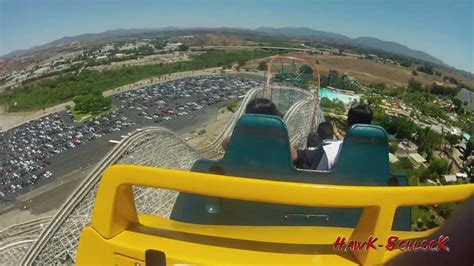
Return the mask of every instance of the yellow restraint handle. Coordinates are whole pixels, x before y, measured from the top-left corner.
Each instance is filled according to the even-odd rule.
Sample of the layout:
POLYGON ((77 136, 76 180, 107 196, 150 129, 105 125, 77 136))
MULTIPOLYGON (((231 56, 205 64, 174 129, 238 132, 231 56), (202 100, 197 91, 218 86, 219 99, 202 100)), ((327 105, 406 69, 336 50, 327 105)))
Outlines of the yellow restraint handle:
MULTIPOLYGON (((139 222, 135 207, 132 189, 132 185, 137 185, 224 198, 279 204, 310 206, 346 208, 363 207, 364 211, 358 224, 354 230, 351 239, 365 241, 370 234, 377 237, 385 243, 390 234, 396 207, 435 204, 465 200, 474 193, 474 185, 429 186, 417 187, 384 187, 362 186, 340 186, 285 182, 207 174, 150 167, 126 165, 115 165, 106 169, 103 176, 98 189, 91 225, 96 231, 106 239, 110 239, 134 224, 139 222)), ((370 249, 368 251, 353 253, 361 263, 382 261, 384 253, 370 249)))

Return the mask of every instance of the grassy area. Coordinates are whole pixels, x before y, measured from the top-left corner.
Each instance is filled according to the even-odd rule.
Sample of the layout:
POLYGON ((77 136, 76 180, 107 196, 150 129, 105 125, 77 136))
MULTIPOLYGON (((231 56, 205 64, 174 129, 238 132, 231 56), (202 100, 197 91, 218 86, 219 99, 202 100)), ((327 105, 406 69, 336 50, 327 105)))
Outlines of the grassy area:
POLYGON ((114 107, 112 107, 108 109, 98 113, 82 113, 73 109, 70 110, 70 112, 76 122, 81 122, 92 119, 98 116, 106 115, 116 110, 116 108, 114 107))
POLYGON ((290 47, 290 39, 286 37, 278 36, 249 36, 251 37, 246 37, 245 40, 250 41, 261 43, 264 45, 268 46, 283 47, 290 47))
POLYGON ((206 68, 224 66, 240 60, 246 61, 255 58, 267 57, 274 54, 274 52, 258 50, 254 51, 239 51, 235 52, 213 51, 194 57, 189 61, 166 64, 159 64, 140 66, 123 67, 119 69, 101 71, 85 70, 79 74, 73 73, 64 74, 58 77, 50 79, 46 79, 25 85, 12 91, 7 94, 0 96, 0 102, 7 103, 9 112, 26 111, 36 110, 52 106, 72 100, 75 96, 88 94, 94 91, 98 91, 102 92, 108 90, 127 84, 133 83, 140 80, 156 76, 165 75, 176 72, 195 70, 206 68))
POLYGON ((256 74, 251 72, 238 72, 240 73, 232 74, 230 75, 234 75, 236 76, 248 78, 262 81, 264 80, 264 77, 261 75, 256 74))

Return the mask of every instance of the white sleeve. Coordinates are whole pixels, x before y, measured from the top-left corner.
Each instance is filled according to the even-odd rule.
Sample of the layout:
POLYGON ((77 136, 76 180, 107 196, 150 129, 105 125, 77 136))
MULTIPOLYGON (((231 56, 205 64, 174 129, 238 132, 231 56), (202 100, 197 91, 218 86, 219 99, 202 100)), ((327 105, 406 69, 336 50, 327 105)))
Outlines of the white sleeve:
POLYGON ((317 170, 327 171, 331 170, 334 166, 336 162, 339 155, 340 150, 342 142, 341 140, 340 142, 336 142, 325 146, 323 146, 324 153, 318 166, 317 170))

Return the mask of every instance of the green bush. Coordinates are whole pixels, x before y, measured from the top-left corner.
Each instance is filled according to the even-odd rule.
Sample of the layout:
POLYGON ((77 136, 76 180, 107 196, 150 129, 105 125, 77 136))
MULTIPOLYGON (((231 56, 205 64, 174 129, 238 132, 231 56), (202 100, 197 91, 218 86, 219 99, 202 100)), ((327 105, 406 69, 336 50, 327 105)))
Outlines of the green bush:
POLYGON ((227 105, 227 109, 232 112, 234 112, 234 111, 237 106, 237 101, 235 100, 232 100, 228 101, 227 105))
POLYGON ((85 114, 88 113, 96 114, 111 107, 111 98, 106 98, 100 94, 89 94, 85 95, 82 95, 74 97, 75 109, 75 111, 85 114))
POLYGON ((390 143, 389 148, 389 152, 391 153, 395 153, 398 149, 399 148, 399 144, 395 142, 396 143, 390 143))
POLYGON ((260 62, 257 69, 261 71, 266 71, 268 67, 266 62, 265 61, 261 61, 263 62, 260 62))
POLYGON ((432 160, 428 168, 428 169, 432 175, 436 175, 439 177, 442 175, 447 174, 449 170, 449 161, 448 161, 444 159, 435 159, 433 160, 432 160))
POLYGON ((337 99, 331 100, 329 98, 325 97, 322 97, 320 103, 321 107, 326 108, 324 109, 330 110, 336 113, 337 114, 345 114, 346 111, 345 106, 343 102, 337 99))

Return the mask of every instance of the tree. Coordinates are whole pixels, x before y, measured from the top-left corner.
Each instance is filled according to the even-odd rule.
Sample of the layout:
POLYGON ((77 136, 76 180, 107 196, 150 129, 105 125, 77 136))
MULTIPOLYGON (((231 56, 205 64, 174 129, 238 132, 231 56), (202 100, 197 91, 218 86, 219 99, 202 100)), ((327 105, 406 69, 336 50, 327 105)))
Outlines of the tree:
POLYGON ((416 131, 416 125, 412 121, 405 119, 401 118, 397 118, 396 120, 395 118, 395 125, 397 129, 396 132, 395 136, 400 139, 406 139, 411 138, 411 137, 416 131))
POLYGON ((429 177, 427 169, 425 167, 415 168, 411 162, 407 157, 401 157, 398 162, 394 163, 391 164, 391 171, 397 173, 402 173, 407 175, 409 182, 410 185, 418 185, 419 181, 423 181, 425 179, 429 177))
POLYGON ((437 95, 441 95, 454 96, 458 93, 460 89, 458 88, 453 88, 440 85, 434 83, 428 88, 430 89, 430 93, 437 95))
POLYGON ((306 90, 310 90, 311 88, 311 83, 308 81, 307 81, 302 84, 302 88, 306 90))
POLYGON ((304 86, 303 84, 310 80, 312 80, 314 77, 314 71, 309 65, 305 64, 301 66, 299 70, 300 75, 299 76, 300 83, 304 83, 302 84, 304 88, 304 86))
POLYGON ((232 112, 234 112, 234 111, 237 106, 237 101, 235 100, 230 100, 227 104, 227 109, 232 112))
POLYGON ((418 151, 421 153, 426 153, 427 155, 427 160, 430 161, 432 156, 432 152, 434 148, 438 147, 442 142, 443 139, 441 135, 435 132, 428 127, 424 128, 418 128, 417 131, 417 137, 416 141, 418 145, 418 151))
POLYGON ((429 64, 425 64, 421 66, 420 66, 415 70, 422 72, 423 72, 427 74, 433 75, 435 70, 433 66, 429 64))
POLYGON ((421 82, 416 80, 413 77, 409 79, 408 85, 408 89, 412 91, 420 91, 422 88, 422 84, 421 82))
POLYGON ((469 178, 470 176, 470 182, 473 183, 474 183, 474 159, 469 160, 471 161, 465 162, 463 167, 465 171, 468 175, 469 178))
POLYGON ((313 70, 309 65, 305 64, 300 67, 299 72, 303 74, 312 75, 314 71, 313 70))
POLYGON ((383 93, 382 94, 387 90, 387 88, 386 84, 382 82, 377 82, 379 83, 373 83, 369 85, 372 88, 379 93, 383 93))
POLYGON ((261 71, 266 71, 268 67, 266 62, 265 61, 261 61, 263 62, 260 62, 257 69, 261 71))
POLYGON ((474 139, 472 136, 468 142, 467 141, 466 147, 464 151, 464 152, 463 156, 465 161, 467 160, 472 153, 472 152, 474 149, 474 139))
POLYGON ((392 171, 395 172, 405 172, 408 170, 412 170, 414 169, 413 165, 410 160, 406 157, 401 157, 397 163, 392 164, 392 171))
POLYGON ((74 101, 75 105, 75 110, 81 113, 98 113, 111 107, 111 98, 106 98, 100 94, 88 94, 84 95, 76 96, 73 101, 74 101))
POLYGON ((181 44, 178 49, 180 51, 188 51, 189 50, 189 46, 185 45, 186 44, 181 44))
POLYGON ((406 68, 411 67, 412 63, 410 61, 404 60, 406 61, 403 61, 399 64, 403 67, 408 67, 406 68))
POLYGON ((448 134, 450 135, 446 136, 446 139, 451 147, 452 147, 458 143, 460 139, 459 136, 452 134, 448 134))
POLYGON ((435 159, 433 160, 432 160, 428 168, 430 172, 431 173, 436 175, 439 177, 442 175, 447 174, 449 169, 449 161, 448 161, 444 159, 435 159))
POLYGON ((459 81, 453 77, 446 76, 442 79, 447 80, 452 84, 457 85, 459 84, 459 81))
POLYGON ((418 72, 416 70, 412 70, 412 75, 414 76, 418 76, 418 72))
POLYGON ((325 97, 321 98, 320 106, 326 109, 331 110, 337 114, 344 114, 346 110, 345 111, 345 106, 343 102, 337 99, 332 100, 328 99, 330 98, 325 97))
POLYGON ((399 144, 395 142, 393 144, 392 142, 389 146, 389 151, 390 153, 394 153, 398 150, 399 146, 399 144))
POLYGON ((463 103, 460 99, 453 97, 452 99, 453 105, 456 107, 454 108, 457 113, 458 113, 462 110, 463 104, 463 103))
POLYGON ((381 113, 377 110, 375 110, 374 115, 374 123, 380 125, 389 133, 395 135, 396 138, 401 139, 411 139, 413 134, 416 132, 416 126, 413 122, 409 120, 404 118, 394 117, 390 117, 384 113, 381 113))

